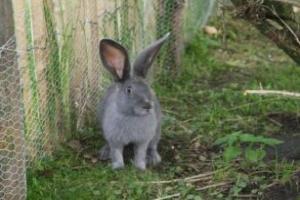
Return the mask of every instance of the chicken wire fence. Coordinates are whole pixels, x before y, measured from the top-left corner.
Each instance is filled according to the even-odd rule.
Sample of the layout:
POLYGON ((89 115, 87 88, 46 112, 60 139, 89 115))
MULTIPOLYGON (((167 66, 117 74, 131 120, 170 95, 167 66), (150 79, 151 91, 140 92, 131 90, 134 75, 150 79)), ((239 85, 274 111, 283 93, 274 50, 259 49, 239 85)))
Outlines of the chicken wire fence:
POLYGON ((134 58, 138 52, 153 41, 166 33, 171 31, 171 38, 159 56, 154 71, 164 71, 171 73, 178 71, 180 67, 180 60, 184 42, 207 21, 209 15, 213 9, 214 1, 196 0, 129 0, 101 1, 93 0, 89 1, 79 0, 46 0, 40 1, 26 0, 24 1, 12 1, 14 14, 14 26, 15 32, 5 44, 0 47, 0 191, 0 199, 24 199, 26 195, 26 169, 34 166, 53 153, 58 144, 90 127, 95 127, 95 109, 103 90, 108 84, 110 80, 104 71, 99 58, 98 45, 99 39, 105 37, 113 38, 123 44, 128 49, 130 57, 134 58))
POLYGON ((11 37, 0 49, 0 127, 0 199, 24 199, 26 194, 25 179, 25 156, 24 152, 25 148, 22 105, 21 98, 21 93, 20 72, 18 68, 15 49, 16 45, 14 37, 11 37))

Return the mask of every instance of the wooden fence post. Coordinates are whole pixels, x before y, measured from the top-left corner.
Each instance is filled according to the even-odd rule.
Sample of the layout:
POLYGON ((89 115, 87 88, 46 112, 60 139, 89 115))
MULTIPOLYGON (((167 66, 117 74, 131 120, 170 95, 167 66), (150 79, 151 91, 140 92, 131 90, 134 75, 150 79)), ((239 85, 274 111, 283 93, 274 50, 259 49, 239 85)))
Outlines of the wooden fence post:
MULTIPOLYGON (((99 93, 100 75, 101 77, 99 54, 98 46, 99 38, 98 23, 97 10, 97 0, 89 0, 91 1, 87 1, 86 9, 85 26, 86 35, 87 53, 88 58, 87 56, 88 61, 87 62, 89 86, 88 90, 88 106, 92 108, 95 108, 97 103, 97 97, 99 93)), ((92 113, 88 113, 91 114, 92 118, 95 119, 94 115, 92 113)), ((95 121, 93 120, 88 120, 91 121, 95 121)))
POLYGON ((8 39, 7 36, 9 36, 10 37, 14 31, 13 20, 10 13, 12 10, 12 4, 8 2, 10 1, 8 0, 3 0, 1 1, 0 2, 0 40, 0 44, 4 44, 8 39))
MULTIPOLYGON (((36 74, 38 82, 38 92, 40 97, 38 102, 40 106, 39 106, 41 113, 41 121, 45 122, 41 125, 42 129, 42 133, 37 132, 32 134, 38 134, 38 136, 32 136, 35 137, 41 137, 36 140, 44 144, 36 144, 36 146, 41 145, 43 149, 37 149, 38 151, 42 151, 47 154, 51 152, 51 148, 50 144, 53 136, 53 130, 50 129, 48 120, 47 119, 47 104, 48 92, 46 76, 49 56, 48 54, 47 32, 45 19, 44 8, 43 0, 31 0, 32 22, 33 43, 36 74)), ((48 41, 49 42, 53 41, 48 41)))

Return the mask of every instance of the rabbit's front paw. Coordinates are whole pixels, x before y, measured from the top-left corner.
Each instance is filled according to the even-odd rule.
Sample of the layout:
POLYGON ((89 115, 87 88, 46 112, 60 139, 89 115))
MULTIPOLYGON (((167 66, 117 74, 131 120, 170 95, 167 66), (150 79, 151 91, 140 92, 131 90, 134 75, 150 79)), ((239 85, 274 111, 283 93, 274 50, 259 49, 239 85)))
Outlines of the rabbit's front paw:
POLYGON ((117 169, 123 169, 124 167, 124 163, 120 162, 113 162, 112 165, 112 169, 116 170, 117 169))
POLYGON ((146 168, 146 162, 144 161, 135 161, 134 163, 135 167, 139 169, 140 170, 144 171, 146 168))
POLYGON ((101 149, 98 154, 99 159, 105 161, 105 160, 109 160, 110 158, 110 149, 108 145, 106 145, 108 144, 104 145, 101 149))

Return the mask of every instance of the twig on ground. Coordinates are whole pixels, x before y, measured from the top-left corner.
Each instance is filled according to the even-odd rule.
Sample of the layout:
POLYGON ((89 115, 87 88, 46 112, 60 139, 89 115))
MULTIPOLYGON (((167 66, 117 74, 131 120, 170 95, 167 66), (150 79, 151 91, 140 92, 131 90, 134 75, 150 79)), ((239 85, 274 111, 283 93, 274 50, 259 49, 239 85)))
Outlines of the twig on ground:
POLYGON ((230 185, 232 182, 221 182, 219 183, 214 184, 210 185, 209 185, 195 189, 198 191, 200 191, 207 190, 207 189, 219 187, 226 186, 230 185))
POLYGON ((179 197, 180 195, 180 193, 176 193, 176 194, 166 196, 157 198, 153 200, 161 200, 170 199, 175 197, 179 197))
POLYGON ((201 181, 208 181, 212 179, 212 177, 210 176, 206 177, 205 177, 193 179, 187 181, 185 182, 192 183, 193 183, 201 181))
POLYGON ((179 120, 177 123, 179 127, 181 127, 186 133, 191 134, 193 133, 193 131, 185 126, 182 122, 181 124, 179 120))
POLYGON ((244 93, 244 95, 252 94, 263 95, 276 95, 290 97, 295 97, 300 98, 300 93, 291 92, 285 91, 269 90, 246 90, 244 93))
POLYGON ((215 172, 208 172, 206 173, 200 174, 193 176, 185 178, 174 179, 170 180, 156 181, 144 182, 142 183, 158 184, 165 184, 179 182, 181 181, 186 182, 194 182, 202 180, 207 180, 207 176, 208 177, 212 176, 215 172))
POLYGON ((217 172, 208 172, 206 173, 205 173, 193 176, 185 178, 183 179, 185 180, 189 180, 198 178, 202 178, 205 177, 210 176, 216 173, 217 172))
POLYGON ((204 136, 201 135, 199 135, 197 136, 190 141, 190 144, 192 144, 198 140, 202 137, 204 136))
POLYGON ((270 188, 274 186, 279 184, 279 182, 277 181, 275 181, 269 184, 264 188, 265 190, 270 188))
POLYGON ((268 118, 268 120, 279 127, 280 127, 284 126, 279 122, 274 119, 270 118, 268 118))
POLYGON ((250 194, 243 194, 235 196, 237 198, 250 198, 250 199, 258 197, 256 196, 258 195, 250 194))

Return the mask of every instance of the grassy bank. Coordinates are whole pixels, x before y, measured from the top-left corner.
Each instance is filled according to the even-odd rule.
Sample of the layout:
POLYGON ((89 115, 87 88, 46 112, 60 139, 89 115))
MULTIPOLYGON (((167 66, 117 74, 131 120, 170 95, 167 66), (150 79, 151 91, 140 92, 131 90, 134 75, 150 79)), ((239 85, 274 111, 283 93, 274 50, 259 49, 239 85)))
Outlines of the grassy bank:
MULTIPOLYGON (((222 37, 210 37, 199 33, 187 46, 183 61, 181 75, 175 79, 164 75, 157 76, 154 87, 161 101, 164 115, 163 134, 160 149, 163 160, 162 164, 155 168, 151 168, 145 172, 140 172, 133 168, 129 160, 126 169, 115 172, 110 169, 109 163, 100 162, 95 159, 98 150, 103 143, 100 137, 92 130, 87 130, 85 135, 62 147, 57 152, 53 158, 45 161, 38 167, 29 171, 28 176, 28 199, 153 199, 170 195, 180 199, 238 199, 245 197, 261 199, 273 185, 287 185, 291 183, 295 172, 300 167, 299 163, 268 157, 267 152, 264 148, 269 146, 268 142, 256 141, 259 135, 268 138, 284 134, 296 134, 299 129, 299 124, 290 125, 271 116, 296 116, 300 111, 300 100, 274 96, 245 96, 242 92, 246 89, 257 89, 261 87, 268 89, 299 91, 300 79, 300 69, 279 50, 257 32, 241 21, 231 20, 228 25, 227 49, 223 48, 222 37), (235 133, 249 137, 244 140, 225 141, 225 145, 214 145, 216 140, 235 133), (191 176, 202 174, 196 178, 191 176)), ((214 25, 219 26, 218 21, 214 25)))

